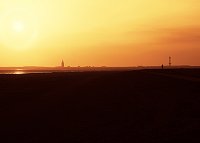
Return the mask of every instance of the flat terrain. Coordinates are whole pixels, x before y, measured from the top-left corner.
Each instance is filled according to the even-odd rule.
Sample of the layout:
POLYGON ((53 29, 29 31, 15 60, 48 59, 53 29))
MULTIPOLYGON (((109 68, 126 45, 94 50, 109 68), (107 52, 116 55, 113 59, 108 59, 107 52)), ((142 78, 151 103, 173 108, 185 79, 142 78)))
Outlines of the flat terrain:
POLYGON ((186 142, 190 143, 195 142, 200 142, 200 69, 170 69, 166 70, 147 70, 125 71, 89 72, 59 73, 28 74, 22 75, 0 75, 0 142, 4 143, 8 142, 33 143, 58 143, 62 142, 101 143, 147 143, 151 142, 162 143, 167 143, 174 142, 179 143, 186 142))

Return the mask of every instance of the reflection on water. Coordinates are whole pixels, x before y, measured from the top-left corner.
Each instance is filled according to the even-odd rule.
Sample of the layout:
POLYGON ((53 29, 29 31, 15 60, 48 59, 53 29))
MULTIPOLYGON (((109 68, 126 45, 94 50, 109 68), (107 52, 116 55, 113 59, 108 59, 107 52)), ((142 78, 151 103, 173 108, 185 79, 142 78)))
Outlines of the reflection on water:
POLYGON ((18 75, 22 74, 26 74, 28 73, 22 70, 14 70, 12 71, 0 71, 0 74, 13 74, 18 75))
POLYGON ((25 74, 38 73, 52 73, 49 71, 29 71, 18 69, 16 70, 4 71, 0 71, 0 74, 9 74, 18 75, 25 74))
POLYGON ((20 69, 17 69, 13 70, 0 70, 0 74, 11 74, 15 75, 30 74, 35 74, 48 73, 59 72, 63 72, 65 71, 55 70, 28 70, 20 69))
POLYGON ((18 74, 16 75, 21 74, 27 74, 23 71, 16 71, 12 74, 18 74))

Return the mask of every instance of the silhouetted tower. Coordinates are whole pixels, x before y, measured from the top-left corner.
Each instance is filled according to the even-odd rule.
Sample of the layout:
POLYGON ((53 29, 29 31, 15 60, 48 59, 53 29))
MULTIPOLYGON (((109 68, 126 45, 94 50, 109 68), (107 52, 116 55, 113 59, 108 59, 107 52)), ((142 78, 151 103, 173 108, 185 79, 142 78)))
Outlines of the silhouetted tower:
POLYGON ((173 65, 172 64, 172 59, 173 58, 169 57, 169 66, 173 65))
POLYGON ((61 66, 63 69, 64 67, 64 61, 62 59, 61 66))

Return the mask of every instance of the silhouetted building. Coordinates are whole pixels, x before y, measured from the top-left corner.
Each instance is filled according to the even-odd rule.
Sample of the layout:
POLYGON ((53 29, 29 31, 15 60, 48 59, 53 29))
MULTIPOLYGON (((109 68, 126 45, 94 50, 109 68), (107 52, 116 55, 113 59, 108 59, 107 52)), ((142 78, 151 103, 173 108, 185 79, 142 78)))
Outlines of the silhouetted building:
POLYGON ((62 59, 61 66, 63 69, 65 65, 64 66, 64 61, 62 59))

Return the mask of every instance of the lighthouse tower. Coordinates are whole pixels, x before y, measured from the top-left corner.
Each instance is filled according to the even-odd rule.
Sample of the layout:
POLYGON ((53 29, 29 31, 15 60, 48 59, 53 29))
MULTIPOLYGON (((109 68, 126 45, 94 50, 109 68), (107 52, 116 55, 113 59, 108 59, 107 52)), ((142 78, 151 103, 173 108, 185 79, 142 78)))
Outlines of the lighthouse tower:
POLYGON ((63 69, 65 65, 64 66, 64 61, 62 59, 61 66, 63 69))

